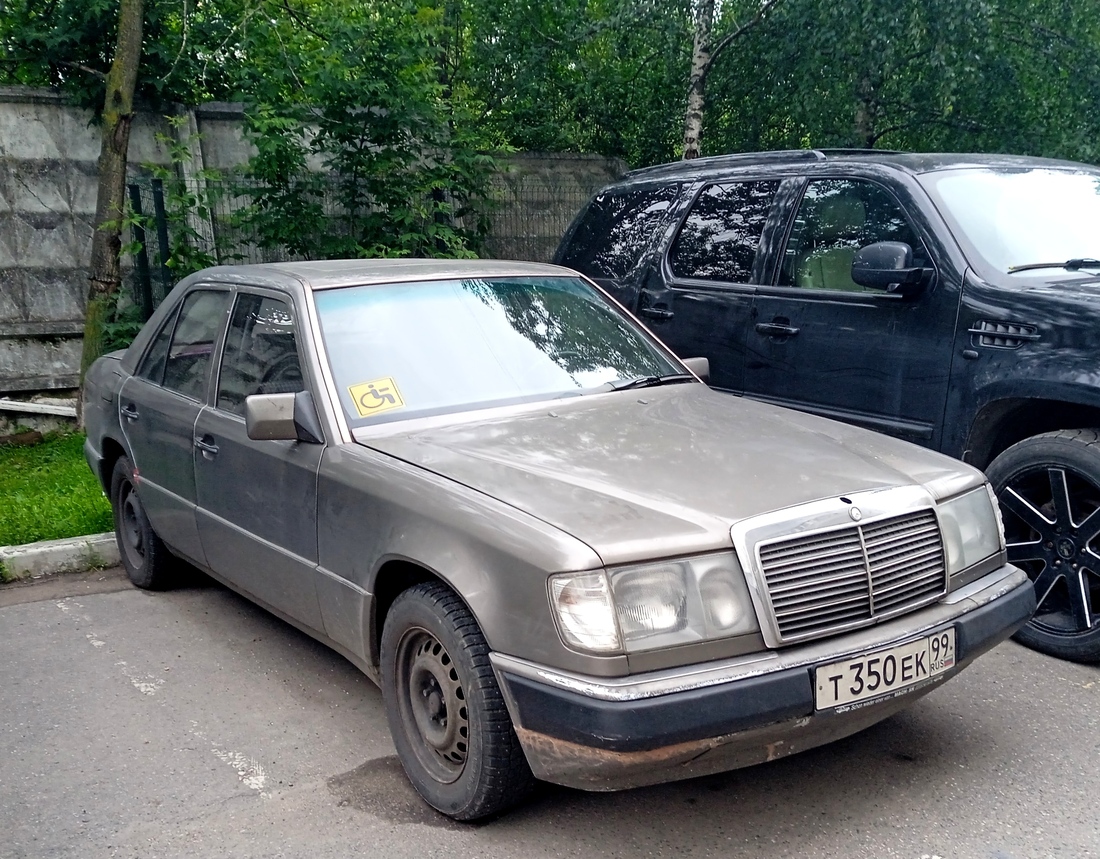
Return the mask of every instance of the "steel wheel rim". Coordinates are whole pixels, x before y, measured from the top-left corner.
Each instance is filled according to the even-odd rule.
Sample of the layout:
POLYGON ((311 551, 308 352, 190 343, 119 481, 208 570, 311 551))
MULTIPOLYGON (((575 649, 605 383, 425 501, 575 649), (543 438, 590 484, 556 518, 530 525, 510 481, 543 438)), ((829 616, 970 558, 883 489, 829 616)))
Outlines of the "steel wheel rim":
POLYGON ((1073 469, 1062 465, 1038 465, 1020 471, 1011 477, 998 494, 1004 517, 1009 561, 1025 570, 1036 586, 1037 612, 1029 624, 1032 628, 1054 636, 1069 638, 1100 628, 1100 485, 1073 469))
POLYGON ((132 484, 128 482, 123 485, 120 493, 121 499, 119 515, 119 528, 122 548, 133 567, 140 568, 144 561, 143 512, 132 484))
POLYGON ((405 632, 397 647, 395 686, 403 724, 417 759, 436 781, 447 784, 456 781, 464 771, 468 753, 469 722, 466 698, 455 664, 446 649, 433 634, 422 628, 414 628, 405 632))

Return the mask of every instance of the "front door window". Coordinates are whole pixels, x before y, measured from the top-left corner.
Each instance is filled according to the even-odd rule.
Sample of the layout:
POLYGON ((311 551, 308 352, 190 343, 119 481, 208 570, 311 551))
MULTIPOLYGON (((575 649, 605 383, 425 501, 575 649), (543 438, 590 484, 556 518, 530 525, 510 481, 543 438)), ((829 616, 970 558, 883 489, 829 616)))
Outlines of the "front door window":
POLYGON ((254 394, 295 393, 303 389, 303 379, 295 339, 293 319, 287 304, 280 299, 257 294, 241 294, 236 303, 227 335, 218 386, 217 408, 243 415, 245 398, 254 394))
POLYGON ((812 180, 808 185, 799 207, 784 256, 778 286, 846 292, 882 292, 855 283, 850 276, 853 257, 860 248, 881 241, 904 242, 913 248, 915 266, 927 266, 927 256, 920 241, 901 208, 891 195, 881 187, 869 182, 844 179, 812 180))

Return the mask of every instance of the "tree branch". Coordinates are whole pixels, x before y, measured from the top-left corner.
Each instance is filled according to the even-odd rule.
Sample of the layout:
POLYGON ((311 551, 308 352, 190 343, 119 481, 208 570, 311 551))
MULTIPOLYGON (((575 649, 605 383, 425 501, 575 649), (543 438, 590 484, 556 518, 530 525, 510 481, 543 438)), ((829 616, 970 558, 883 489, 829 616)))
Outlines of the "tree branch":
POLYGON ((765 0, 760 5, 752 18, 722 38, 715 46, 711 52, 711 64, 726 47, 745 33, 760 23, 769 12, 783 0, 765 0))
POLYGON ((182 0, 182 39, 180 48, 175 57, 171 66, 165 74, 159 79, 159 83, 165 83, 175 70, 183 54, 186 49, 189 29, 188 24, 188 19, 187 0, 182 0))
POLYGON ((90 67, 83 64, 64 60, 58 60, 57 64, 77 69, 105 81, 107 77, 107 73, 90 67))
POLYGON ((282 0, 282 4, 288 15, 301 27, 319 39, 327 41, 328 37, 316 30, 297 12, 291 7, 288 0, 282 0))

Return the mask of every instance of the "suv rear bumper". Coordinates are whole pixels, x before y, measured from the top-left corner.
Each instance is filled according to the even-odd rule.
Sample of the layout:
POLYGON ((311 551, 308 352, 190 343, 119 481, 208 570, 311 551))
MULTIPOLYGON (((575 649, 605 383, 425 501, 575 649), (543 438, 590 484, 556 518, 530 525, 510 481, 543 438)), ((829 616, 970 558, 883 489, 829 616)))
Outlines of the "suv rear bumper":
POLYGON ((850 735, 897 712, 1012 634, 1030 618, 1035 606, 1034 591, 1025 574, 1008 564, 932 606, 870 629, 764 654, 615 680, 571 675, 495 653, 492 660, 516 730, 534 774, 541 779, 587 790, 614 790, 698 776, 767 761, 850 735), (861 703, 845 711, 815 711, 814 667, 908 641, 953 626, 956 633, 956 667, 893 696, 861 703))

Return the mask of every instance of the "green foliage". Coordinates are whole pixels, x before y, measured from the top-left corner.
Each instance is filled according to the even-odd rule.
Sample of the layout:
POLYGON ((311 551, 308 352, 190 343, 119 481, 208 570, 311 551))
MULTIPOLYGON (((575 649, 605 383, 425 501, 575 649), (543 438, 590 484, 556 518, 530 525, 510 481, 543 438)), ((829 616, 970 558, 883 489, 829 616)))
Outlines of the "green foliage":
POLYGON ((255 100, 246 117, 248 133, 258 152, 249 165, 249 175, 260 184, 249 191, 253 203, 244 221, 264 246, 283 245, 295 255, 324 258, 394 256, 472 256, 485 227, 484 212, 494 160, 481 152, 483 141, 472 131, 462 100, 447 94, 441 68, 442 10, 413 0, 384 0, 373 3, 313 3, 295 11, 290 19, 258 21, 250 31, 248 53, 258 61, 248 83, 255 100))
POLYGON ((113 351, 127 348, 140 331, 146 321, 140 307, 135 304, 128 304, 117 309, 111 321, 105 323, 103 332, 102 355, 113 351))
POLYGON ((815 146, 867 146, 930 151, 1000 151, 1096 160, 1100 115, 1096 108, 1100 94, 1100 28, 1095 17, 1059 0, 906 0, 897 3, 886 0, 785 0, 765 23, 719 60, 709 84, 712 99, 703 144, 708 152, 815 146))
MULTIPOLYGON (((46 4, 38 0, 4 0, 0 7, 0 83, 62 87, 81 104, 98 110, 104 99, 104 78, 111 61, 111 52, 117 40, 118 0, 55 0, 46 4)), ((213 98, 230 98, 235 91, 233 76, 222 72, 237 32, 248 17, 258 11, 250 0, 150 0, 144 4, 142 71, 136 94, 149 105, 166 105, 173 102, 193 103, 213 98)))
POLYGON ((451 75, 456 84, 468 92, 477 112, 475 120, 488 138, 521 150, 591 152, 620 157, 635 165, 671 160, 680 141, 691 41, 688 0, 559 0, 555 3, 534 3, 524 0, 447 0, 451 75))
MULTIPOLYGON (((250 104, 250 135, 258 150, 252 172, 265 186, 254 196, 253 226, 265 243, 315 255, 464 253, 476 247, 487 163, 478 153, 504 150, 596 152, 639 166, 674 159, 680 150, 691 47, 691 0, 310 0, 148 0, 140 92, 148 104, 240 98, 250 104), (322 169, 340 178, 327 183, 316 174, 322 169)), ((1008 151, 1100 161, 1100 19, 1091 5, 1060 0, 781 0, 765 20, 719 56, 708 79, 704 153, 805 146, 869 146, 912 149, 1008 151)), ((0 9, 0 82, 61 85, 89 105, 98 104, 117 19, 117 0, 5 0, 0 9)), ((760 7, 754 0, 724 0, 714 32, 721 35, 760 7)))
POLYGON ((4 514, 0 519, 0 545, 18 545, 41 540, 80 536, 108 531, 113 527, 110 506, 83 456, 84 435, 79 434, 50 435, 42 442, 32 447, 0 446, 0 495, 4 500, 4 514))
MULTIPOLYGON (((185 181, 183 167, 191 158, 189 147, 177 134, 156 134, 156 140, 169 154, 168 164, 146 164, 145 168, 153 178, 161 180, 169 238, 168 258, 165 263, 179 279, 219 262, 210 238, 196 225, 210 222, 215 196, 220 188, 221 173, 214 170, 203 170, 194 174, 191 182, 185 181)), ((178 116, 166 116, 166 121, 177 131, 186 124, 186 118, 178 116)), ((156 228, 152 218, 146 216, 144 223, 147 235, 156 228)))

